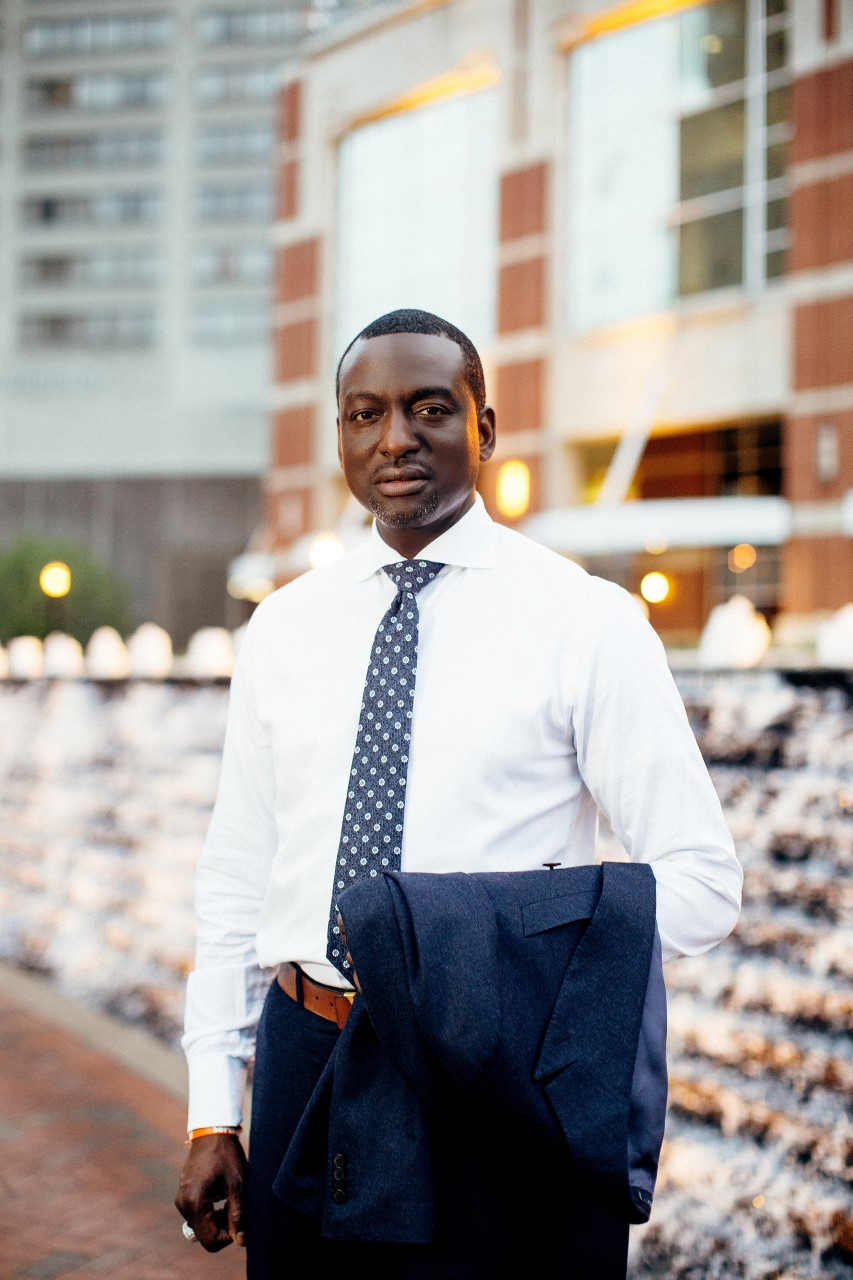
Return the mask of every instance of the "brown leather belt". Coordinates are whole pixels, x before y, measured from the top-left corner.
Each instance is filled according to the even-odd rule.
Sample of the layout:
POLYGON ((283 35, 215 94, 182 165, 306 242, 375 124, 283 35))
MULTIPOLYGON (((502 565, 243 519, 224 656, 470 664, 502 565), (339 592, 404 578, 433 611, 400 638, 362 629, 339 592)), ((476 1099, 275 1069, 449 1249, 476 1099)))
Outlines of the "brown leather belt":
POLYGON ((304 1008, 326 1019, 336 1023, 338 1027, 342 1029, 349 1014, 355 995, 354 991, 346 992, 312 981, 297 965, 287 962, 281 966, 277 979, 279 985, 286 994, 304 1008))

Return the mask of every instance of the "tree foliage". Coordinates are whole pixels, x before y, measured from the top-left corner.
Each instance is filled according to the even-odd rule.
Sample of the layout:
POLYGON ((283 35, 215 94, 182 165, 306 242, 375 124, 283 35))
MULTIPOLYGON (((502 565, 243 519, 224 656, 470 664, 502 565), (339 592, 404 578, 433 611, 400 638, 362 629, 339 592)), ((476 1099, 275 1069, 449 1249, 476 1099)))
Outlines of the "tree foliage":
POLYGON ((85 644, 97 627, 107 624, 126 634, 129 625, 128 593, 125 586, 115 573, 84 548, 71 540, 22 534, 0 551, 0 644, 17 635, 32 635, 42 638, 55 629, 66 632, 85 644), (71 588, 67 596, 57 599, 48 598, 39 587, 39 576, 44 565, 52 561, 63 561, 71 570, 71 588))

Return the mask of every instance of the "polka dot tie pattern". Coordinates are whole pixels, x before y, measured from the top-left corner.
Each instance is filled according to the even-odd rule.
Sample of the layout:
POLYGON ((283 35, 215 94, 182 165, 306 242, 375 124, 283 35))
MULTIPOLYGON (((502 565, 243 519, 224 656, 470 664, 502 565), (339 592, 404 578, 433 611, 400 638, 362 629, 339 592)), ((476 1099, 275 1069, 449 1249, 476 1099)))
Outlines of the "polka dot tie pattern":
POLYGON ((350 775, 335 871, 328 935, 327 958, 346 977, 351 970, 340 943, 337 921, 337 897, 345 888, 366 876, 375 877, 383 870, 400 870, 411 721, 415 689, 419 621, 417 594, 444 569, 444 564, 414 559, 383 567, 397 588, 397 596, 381 620, 373 640, 350 775))

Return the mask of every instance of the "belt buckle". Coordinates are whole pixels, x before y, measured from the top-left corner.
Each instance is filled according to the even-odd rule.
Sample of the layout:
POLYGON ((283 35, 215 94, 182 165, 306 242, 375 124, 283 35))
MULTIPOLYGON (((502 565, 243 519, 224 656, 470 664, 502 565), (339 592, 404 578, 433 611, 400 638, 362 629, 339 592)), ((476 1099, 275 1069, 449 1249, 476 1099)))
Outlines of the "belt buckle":
POLYGON ((340 994, 351 1004, 352 1004, 357 994, 355 990, 350 991, 342 991, 340 994))

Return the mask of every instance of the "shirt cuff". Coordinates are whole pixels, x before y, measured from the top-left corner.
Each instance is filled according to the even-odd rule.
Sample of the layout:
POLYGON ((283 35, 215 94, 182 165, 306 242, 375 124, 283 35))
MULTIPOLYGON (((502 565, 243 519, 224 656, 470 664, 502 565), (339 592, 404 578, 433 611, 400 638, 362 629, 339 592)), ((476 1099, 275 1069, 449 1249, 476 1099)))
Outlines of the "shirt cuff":
POLYGON ((215 1053, 189 1053, 188 1058, 189 1090, 188 1131, 198 1128, 222 1125, 240 1125, 242 1121, 242 1111, 247 1069, 242 1059, 215 1053))

